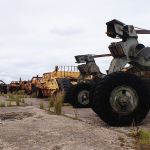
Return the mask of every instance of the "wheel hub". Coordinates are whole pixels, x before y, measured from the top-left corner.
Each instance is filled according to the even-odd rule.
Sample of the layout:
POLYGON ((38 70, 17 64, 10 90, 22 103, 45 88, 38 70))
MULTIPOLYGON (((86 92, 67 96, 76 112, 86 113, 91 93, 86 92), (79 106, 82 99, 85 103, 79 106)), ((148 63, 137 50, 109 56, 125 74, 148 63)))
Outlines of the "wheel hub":
POLYGON ((85 90, 84 90, 80 92, 79 91, 78 98, 78 102, 82 104, 82 105, 86 105, 89 104, 89 91, 85 90))
POLYGON ((125 115, 129 114, 135 110, 138 105, 138 96, 136 92, 133 88, 126 86, 118 86, 120 87, 116 87, 111 93, 110 98, 110 103, 112 107, 113 110, 119 114, 123 114, 125 115))
POLYGON ((120 106, 123 107, 127 107, 125 106, 129 105, 130 99, 131 97, 124 95, 117 97, 117 101, 118 101, 120 106))

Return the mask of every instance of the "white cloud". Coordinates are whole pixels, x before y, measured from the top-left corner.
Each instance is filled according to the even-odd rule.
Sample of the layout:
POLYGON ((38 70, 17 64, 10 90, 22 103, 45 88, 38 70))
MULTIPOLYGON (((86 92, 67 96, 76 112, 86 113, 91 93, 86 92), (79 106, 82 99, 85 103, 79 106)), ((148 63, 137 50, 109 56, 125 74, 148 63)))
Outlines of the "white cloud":
MULTIPOLYGON (((149 6, 150 2, 147 0, 144 1, 144 6, 142 1, 138 0, 132 1, 128 0, 124 1, 116 0, 115 1, 109 0, 102 1, 98 0, 78 0, 74 1, 68 0, 0 0, 0 71, 0 78, 7 82, 19 79, 21 75, 23 79, 30 79, 34 75, 41 74, 53 69, 56 64, 61 65, 74 65, 75 63, 74 55, 85 54, 94 54, 109 53, 108 46, 113 40, 107 37, 105 33, 106 31, 106 27, 105 23, 110 20, 116 18, 126 23, 145 28, 150 28, 149 6)), ((108 69, 110 58, 105 58, 96 60, 103 72, 108 69)), ((141 36, 140 41, 148 45, 150 40, 150 36, 141 36)))

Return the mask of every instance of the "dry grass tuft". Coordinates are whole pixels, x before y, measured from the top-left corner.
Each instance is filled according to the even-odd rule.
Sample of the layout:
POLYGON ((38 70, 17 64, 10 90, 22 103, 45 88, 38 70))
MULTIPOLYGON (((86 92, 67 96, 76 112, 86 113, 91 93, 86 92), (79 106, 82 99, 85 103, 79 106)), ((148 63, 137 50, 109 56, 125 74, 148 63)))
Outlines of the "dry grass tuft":
POLYGON ((55 97, 54 102, 54 113, 58 115, 61 115, 62 111, 62 109, 64 98, 64 92, 60 91, 58 91, 55 97))
POLYGON ((10 101, 7 103, 7 107, 11 107, 12 105, 11 101, 10 101))
POLYGON ((5 107, 5 102, 0 102, 0 107, 5 107))
POLYGON ((144 150, 150 150, 150 131, 145 129, 139 129, 139 127, 136 127, 138 128, 129 134, 130 137, 134 137, 135 139, 135 145, 137 149, 144 150))
POLYGON ((50 112, 52 107, 54 107, 54 97, 49 97, 48 100, 49 98, 48 111, 50 112))
POLYGON ((40 105, 40 109, 44 109, 44 105, 41 101, 40 105))

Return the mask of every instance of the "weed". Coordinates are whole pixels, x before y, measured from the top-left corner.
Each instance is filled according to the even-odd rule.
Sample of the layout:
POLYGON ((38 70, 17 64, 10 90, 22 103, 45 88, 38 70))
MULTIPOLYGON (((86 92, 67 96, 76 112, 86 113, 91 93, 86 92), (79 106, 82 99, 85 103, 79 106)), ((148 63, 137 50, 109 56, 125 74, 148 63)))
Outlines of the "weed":
POLYGON ((145 150, 149 150, 150 148, 149 149, 150 145, 150 131, 149 130, 141 129, 138 128, 136 131, 130 133, 129 136, 134 137, 136 141, 135 143, 137 148, 138 146, 138 149, 145 150))
POLYGON ((25 103, 24 97, 21 101, 23 103, 25 103))
POLYGON ((78 119, 78 114, 76 109, 74 109, 75 118, 73 119, 78 119))
POLYGON ((44 109, 44 104, 42 103, 40 103, 40 109, 44 109))
POLYGON ((7 104, 7 107, 11 107, 12 105, 10 100, 7 104))
POLYGON ((15 99, 15 95, 11 94, 7 95, 9 96, 8 100, 11 101, 17 101, 15 99))
POLYGON ((0 107, 5 107, 5 102, 0 102, 0 107))
POLYGON ((55 114, 60 115, 62 112, 62 108, 64 97, 64 92, 59 91, 58 93, 57 91, 57 93, 54 100, 54 110, 55 114))
POLYGON ((24 98, 28 98, 28 95, 24 95, 24 98))
POLYGON ((5 94, 4 93, 0 93, 0 96, 5 96, 5 94))
POLYGON ((12 101, 16 102, 16 106, 20 106, 20 102, 24 103, 24 95, 19 95, 9 94, 7 99, 9 100, 7 101, 12 101))
POLYGON ((16 106, 20 106, 20 99, 18 97, 16 100, 16 106))
POLYGON ((19 91, 15 91, 14 94, 17 95, 25 95, 25 91, 23 90, 17 90, 19 91))
POLYGON ((150 131, 142 129, 138 132, 137 136, 137 140, 141 148, 142 146, 143 148, 143 149, 149 146, 150 148, 150 131))
POLYGON ((37 96, 36 92, 34 92, 31 94, 31 98, 37 98, 37 96))
POLYGON ((49 97, 49 100, 48 111, 50 111, 51 107, 54 107, 54 98, 53 97, 49 97))

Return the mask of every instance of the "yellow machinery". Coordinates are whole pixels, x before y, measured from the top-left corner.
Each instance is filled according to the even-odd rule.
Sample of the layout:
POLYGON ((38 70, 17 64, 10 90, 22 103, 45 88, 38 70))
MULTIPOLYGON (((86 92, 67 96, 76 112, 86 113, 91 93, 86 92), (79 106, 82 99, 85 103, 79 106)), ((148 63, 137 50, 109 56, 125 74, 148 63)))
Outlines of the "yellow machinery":
POLYGON ((30 81, 29 80, 25 86, 25 91, 27 94, 31 94, 35 92, 36 92, 36 88, 39 84, 41 79, 43 78, 41 76, 40 78, 37 74, 37 76, 33 77, 32 78, 30 81))
POLYGON ((67 92, 71 89, 72 84, 76 84, 80 74, 76 66, 56 66, 54 71, 52 72, 44 73, 42 78, 39 80, 39 84, 37 84, 37 97, 47 97, 52 95, 59 90, 61 90, 67 92))
POLYGON ((20 85, 19 90, 24 90, 25 91, 28 81, 24 81, 20 80, 19 83, 19 87, 20 85))
POLYGON ((18 91, 20 89, 20 85, 19 81, 12 81, 9 85, 9 91, 12 93, 18 91))

